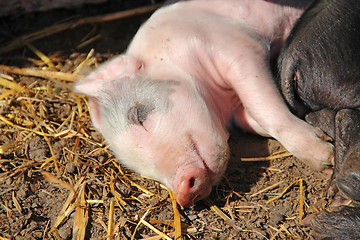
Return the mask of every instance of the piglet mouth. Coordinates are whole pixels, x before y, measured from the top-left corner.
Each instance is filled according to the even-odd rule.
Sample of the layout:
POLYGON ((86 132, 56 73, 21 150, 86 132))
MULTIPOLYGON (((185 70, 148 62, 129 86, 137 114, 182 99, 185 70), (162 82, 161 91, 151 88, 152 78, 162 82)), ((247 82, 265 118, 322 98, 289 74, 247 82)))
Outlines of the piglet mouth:
POLYGON ((206 160, 201 154, 198 148, 198 146, 192 137, 190 136, 191 149, 194 151, 201 160, 203 164, 210 181, 211 181, 211 185, 215 185, 216 184, 220 181, 221 177, 225 171, 226 169, 227 162, 228 156, 228 148, 226 148, 218 154, 213 156, 217 156, 213 159, 208 160, 211 161, 215 161, 215 165, 218 166, 214 170, 209 167, 206 160))
MULTIPOLYGON (((215 177, 216 179, 215 173, 211 171, 206 163, 206 162, 200 153, 200 150, 199 152, 198 147, 191 135, 190 136, 190 144, 191 148, 197 155, 201 160, 203 164, 210 181, 213 183, 213 178, 215 177)), ((193 182, 194 182, 193 178, 192 181, 193 182)))

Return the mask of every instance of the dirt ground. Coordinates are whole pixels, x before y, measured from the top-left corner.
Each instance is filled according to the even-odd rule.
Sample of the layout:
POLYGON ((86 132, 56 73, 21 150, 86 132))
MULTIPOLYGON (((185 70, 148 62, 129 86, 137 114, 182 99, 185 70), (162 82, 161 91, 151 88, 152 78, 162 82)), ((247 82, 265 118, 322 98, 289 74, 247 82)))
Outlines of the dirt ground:
MULTIPOLYGON (((50 67, 41 60, 28 45, 0 55, 1 66, 12 66, 47 73, 41 77, 26 72, 14 73, 13 69, 1 70, 0 81, 0 239, 110 239, 109 232, 117 239, 161 239, 160 235, 150 228, 154 227, 169 237, 174 238, 174 212, 172 202, 167 189, 157 182, 142 177, 119 164, 100 135, 91 125, 88 108, 84 99, 70 94, 72 80, 65 80, 60 76, 49 76, 47 71, 50 67), (6 79, 16 85, 6 85, 1 79, 6 79)), ((228 169, 219 185, 214 188, 208 199, 185 209, 179 208, 182 226, 182 239, 313 239, 310 229, 299 224, 301 208, 307 215, 314 206, 322 206, 328 201, 325 197, 329 176, 314 171, 293 157, 278 155, 271 160, 254 160, 248 159, 271 156, 284 149, 276 140, 263 138, 231 129, 230 145, 231 157, 228 169), (285 190, 284 194, 269 203, 266 202, 280 194, 285 190), (218 207, 225 216, 221 215, 214 206, 218 207), (300 201, 300 192, 303 196, 304 204, 300 201)), ((123 51, 139 27, 151 14, 147 13, 113 21, 94 24, 87 24, 43 38, 31 43, 50 58, 54 64, 57 72, 83 74, 90 69, 86 66, 102 62, 123 51), (95 36, 99 36, 96 40, 83 47, 78 45, 95 36), (84 60, 89 63, 77 72, 78 68, 84 60), (93 55, 86 58, 91 49, 96 50, 93 55)), ((139 1, 111 1, 106 5, 88 6, 74 10, 57 10, 45 13, 35 13, 24 16, 0 19, 1 29, 0 52, 15 38, 39 30, 71 17, 77 19, 149 5, 150 1, 139 1)))

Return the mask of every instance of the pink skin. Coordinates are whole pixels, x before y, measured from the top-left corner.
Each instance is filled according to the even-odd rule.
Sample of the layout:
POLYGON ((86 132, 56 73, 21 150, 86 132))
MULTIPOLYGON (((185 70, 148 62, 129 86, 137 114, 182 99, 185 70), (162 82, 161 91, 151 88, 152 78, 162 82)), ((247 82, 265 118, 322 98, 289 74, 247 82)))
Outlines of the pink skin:
POLYGON ((212 186, 218 182, 225 170, 229 152, 227 143, 228 135, 225 128, 232 116, 244 130, 276 138, 294 155, 315 169, 322 170, 332 159, 332 145, 326 142, 325 133, 292 115, 275 87, 269 67, 269 58, 277 53, 295 21, 304 9, 278 5, 271 2, 262 0, 215 0, 206 2, 199 0, 178 3, 159 9, 151 17, 139 30, 125 54, 112 60, 75 84, 74 91, 89 95, 92 111, 92 120, 108 142, 112 142, 112 147, 118 158, 130 168, 160 181, 173 190, 180 205, 188 206, 209 194, 212 186), (180 82, 169 96, 174 105, 167 114, 152 113, 142 125, 130 125, 127 131, 115 133, 104 126, 101 111, 96 102, 99 89, 109 81, 136 76, 159 80, 175 80, 180 82))

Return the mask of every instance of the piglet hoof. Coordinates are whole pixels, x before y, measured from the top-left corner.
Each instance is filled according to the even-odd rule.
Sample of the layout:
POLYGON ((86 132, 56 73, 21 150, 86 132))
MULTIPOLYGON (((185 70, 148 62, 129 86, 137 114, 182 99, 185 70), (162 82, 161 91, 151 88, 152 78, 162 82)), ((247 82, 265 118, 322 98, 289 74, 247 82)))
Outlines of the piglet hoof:
POLYGON ((319 128, 313 127, 313 133, 315 137, 315 142, 313 142, 314 146, 309 146, 308 150, 312 150, 311 151, 313 158, 310 158, 310 160, 304 162, 316 170, 324 172, 328 174, 332 174, 332 167, 334 164, 334 147, 332 143, 329 142, 332 141, 332 138, 326 134, 321 130, 319 128))
POLYGON ((307 160, 303 160, 306 164, 314 169, 322 172, 330 176, 333 172, 334 160, 335 155, 334 154, 334 149, 333 145, 329 142, 327 142, 328 138, 328 136, 324 134, 321 138, 319 136, 319 148, 313 150, 313 158, 311 158, 307 160))
POLYGON ((338 174, 336 177, 336 182, 339 190, 348 198, 352 200, 360 202, 360 174, 357 172, 349 172, 345 174, 338 174))
POLYGON ((324 211, 314 214, 308 216, 303 220, 303 224, 312 228, 313 234, 322 239, 337 239, 348 240, 359 239, 360 233, 360 207, 355 207, 343 206, 331 212, 324 211))
POLYGON ((194 168, 194 167, 186 170, 181 177, 181 182, 180 182, 176 191, 176 197, 177 201, 181 206, 185 207, 189 207, 194 203, 206 197, 210 194, 212 186, 211 182, 208 176, 207 171, 201 168, 194 168))
MULTIPOLYGON (((324 162, 320 162, 323 164, 323 168, 322 171, 324 171, 327 169, 332 169, 332 166, 334 166, 335 153, 334 152, 334 146, 331 142, 334 140, 332 138, 323 132, 319 129, 317 129, 321 131, 322 132, 317 134, 318 138, 321 139, 323 144, 327 146, 328 154, 329 154, 327 160, 324 162)), ((330 175, 332 172, 331 170, 331 172, 330 175)))
POLYGON ((293 155, 315 170, 322 171, 331 168, 334 162, 334 146, 327 140, 332 139, 318 128, 312 126, 305 122, 300 122, 296 123, 296 128, 291 135, 291 139, 284 133, 285 141, 280 141, 293 155))

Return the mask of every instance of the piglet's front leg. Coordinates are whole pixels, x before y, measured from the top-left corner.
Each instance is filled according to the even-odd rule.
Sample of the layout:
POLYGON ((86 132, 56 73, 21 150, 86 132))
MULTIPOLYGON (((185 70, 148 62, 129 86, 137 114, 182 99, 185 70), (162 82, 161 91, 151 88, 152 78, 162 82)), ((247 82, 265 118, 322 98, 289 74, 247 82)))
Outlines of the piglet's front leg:
POLYGON ((247 129, 251 129, 255 132, 261 135, 274 137, 295 156, 311 167, 317 170, 324 170, 333 160, 333 145, 326 141, 331 139, 319 129, 298 118, 290 112, 276 87, 271 73, 268 66, 267 50, 261 45, 241 50, 241 56, 249 56, 245 59, 239 56, 235 58, 227 74, 227 78, 239 96, 244 108, 236 114, 240 120, 240 124, 247 129))

